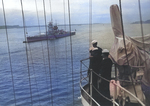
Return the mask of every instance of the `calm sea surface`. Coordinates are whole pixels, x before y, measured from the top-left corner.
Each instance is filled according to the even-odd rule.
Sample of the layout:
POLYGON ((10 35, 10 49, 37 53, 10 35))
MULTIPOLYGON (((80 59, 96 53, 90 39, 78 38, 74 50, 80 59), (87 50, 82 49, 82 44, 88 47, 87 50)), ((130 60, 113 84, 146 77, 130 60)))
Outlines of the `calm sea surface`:
MULTIPOLYGON (((35 42, 33 43, 22 43, 25 39, 24 34, 24 29, 22 28, 7 29, 7 35, 5 29, 0 29, 0 106, 15 106, 15 102, 17 106, 28 106, 32 105, 37 106, 81 106, 81 100, 77 98, 80 97, 80 89, 79 85, 80 77, 80 60, 89 57, 88 49, 89 50, 89 25, 75 25, 71 27, 72 31, 76 29, 76 35, 71 36, 72 42, 70 42, 70 37, 68 37, 52 40, 35 42), (6 38, 8 34, 8 39, 6 38)), ((97 39, 100 47, 109 49, 113 43, 114 36, 110 24, 94 24, 92 28, 92 34, 91 39, 97 39)), ((125 34, 131 36, 141 36, 140 31, 140 25, 134 24, 125 25, 125 34)), ((28 36, 32 36, 39 33, 38 27, 34 27, 30 28, 26 28, 26 32, 28 32, 28 36)), ((150 33, 149 30, 145 29, 150 28, 149 24, 144 25, 145 31, 144 29, 144 34, 150 33)), ((40 32, 45 32, 44 27, 42 27, 40 32)), ((64 26, 59 26, 59 29, 64 29, 64 26)), ((65 29, 69 29, 68 27, 65 29)))

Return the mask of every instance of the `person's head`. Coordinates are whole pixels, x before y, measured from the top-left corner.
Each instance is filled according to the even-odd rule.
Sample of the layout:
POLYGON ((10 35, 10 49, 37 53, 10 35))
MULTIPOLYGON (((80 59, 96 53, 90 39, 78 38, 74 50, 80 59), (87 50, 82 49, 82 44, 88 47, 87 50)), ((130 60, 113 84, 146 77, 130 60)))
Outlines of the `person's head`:
POLYGON ((108 57, 109 54, 109 50, 108 49, 104 49, 103 48, 102 55, 104 58, 108 57))
POLYGON ((91 42, 94 48, 95 47, 97 46, 97 40, 94 40, 91 42))

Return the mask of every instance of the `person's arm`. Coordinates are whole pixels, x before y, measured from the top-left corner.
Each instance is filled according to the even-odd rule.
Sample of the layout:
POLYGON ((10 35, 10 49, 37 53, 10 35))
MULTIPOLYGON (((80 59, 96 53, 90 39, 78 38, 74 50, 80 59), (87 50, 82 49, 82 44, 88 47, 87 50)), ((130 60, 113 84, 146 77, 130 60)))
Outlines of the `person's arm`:
POLYGON ((89 58, 93 57, 92 54, 92 50, 90 50, 89 53, 90 53, 89 58))

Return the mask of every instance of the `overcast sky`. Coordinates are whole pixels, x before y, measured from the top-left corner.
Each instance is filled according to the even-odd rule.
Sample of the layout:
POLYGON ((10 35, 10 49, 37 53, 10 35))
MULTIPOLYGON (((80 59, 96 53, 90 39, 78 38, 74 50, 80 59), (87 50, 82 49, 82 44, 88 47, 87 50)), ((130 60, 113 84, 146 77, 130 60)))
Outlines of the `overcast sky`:
MULTIPOLYGON (((112 4, 119 4, 119 0, 92 0, 92 13, 89 13, 89 7, 90 9, 89 2, 91 0, 69 0, 70 2, 70 8, 71 24, 80 24, 89 23, 89 18, 91 14, 92 16, 92 22, 95 23, 110 23, 110 14, 109 9, 112 4)), ((62 24, 66 23, 66 25, 69 21, 68 16, 68 0, 45 0, 46 20, 47 22, 51 21, 51 16, 53 20, 53 22, 57 22, 58 24, 62 24), (50 5, 51 2, 51 7, 50 5)), ((23 1, 23 5, 24 15, 26 25, 38 25, 38 21, 39 19, 40 25, 45 25, 44 17, 44 13, 43 0, 21 0, 23 1), (37 9, 36 11, 36 6, 35 1, 37 1, 37 9), (37 14, 38 12, 38 16, 37 18, 37 14)), ((22 25, 22 16, 21 5, 20 0, 2 0, 4 1, 4 5, 6 16, 6 21, 8 25, 22 25)), ((122 2, 123 18, 124 22, 130 23, 135 21, 139 21, 139 9, 138 0, 122 0, 122 2)), ((141 0, 141 4, 142 16, 143 20, 147 20, 150 19, 150 0, 141 0)), ((0 25, 4 25, 4 16, 2 2, 0 2, 0 25)))

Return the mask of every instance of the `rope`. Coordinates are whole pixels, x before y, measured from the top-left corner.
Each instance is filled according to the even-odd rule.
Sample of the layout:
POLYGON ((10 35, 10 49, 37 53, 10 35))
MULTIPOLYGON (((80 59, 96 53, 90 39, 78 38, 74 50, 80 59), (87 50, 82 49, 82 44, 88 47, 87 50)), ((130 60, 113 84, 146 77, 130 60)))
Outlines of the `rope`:
MULTIPOLYGON (((45 73, 46 77, 47 91, 49 91, 48 88, 48 82, 46 68, 45 60, 44 51, 43 47, 44 48, 43 46, 43 42, 41 41, 42 48, 43 60, 45 73)), ((35 0, 36 10, 38 22, 39 33, 41 34, 40 24, 39 19, 38 9, 37 4, 37 0, 35 0)), ((49 96, 50 98, 50 95, 49 96)), ((49 100, 50 102, 50 99, 49 100)))
MULTIPOLYGON (((54 43, 54 54, 55 64, 54 62, 55 68, 55 76, 58 77, 58 72, 57 63, 56 52, 56 48, 55 50, 56 46, 55 41, 54 43)), ((51 4, 51 0, 49 0, 49 3, 50 7, 49 5, 50 9, 51 19, 51 23, 53 21, 52 12, 51 4)), ((58 81, 59 83, 58 79, 60 78, 56 78, 56 82, 57 88, 58 90, 58 81)), ((56 37, 55 33, 54 36, 56 37)))
POLYGON ((53 21, 52 16, 52 11, 51 4, 51 0, 49 0, 50 9, 51 19, 51 23, 53 21))
POLYGON ((16 96, 15 92, 14 79, 12 68, 12 62, 10 52, 10 46, 9 41, 7 28, 6 19, 5 10, 4 5, 4 1, 2 0, 2 4, 4 17, 5 26, 6 32, 7 41, 8 51, 10 64, 11 75, 12 79, 12 83, 14 96, 15 106, 16 106, 16 96))
POLYGON ((71 59, 72 73, 72 78, 73 84, 72 85, 73 89, 72 87, 73 93, 73 106, 74 106, 74 78, 73 74, 74 76, 73 67, 73 56, 72 47, 72 43, 71 30, 71 24, 70 11, 70 4, 69 0, 68 1, 68 13, 69 21, 69 25, 70 37, 70 41, 71 55, 71 59))
POLYGON ((38 21, 38 26, 40 35, 41 33, 40 25, 39 18, 38 9, 37 5, 37 1, 35 0, 36 10, 38 21))
MULTIPOLYGON (((140 5, 141 3, 140 3, 140 0, 138 0, 138 4, 139 4, 139 16, 140 16, 141 34, 142 35, 143 49, 144 49, 144 58, 145 58, 145 62, 144 63, 145 63, 145 70, 147 70, 147 64, 146 64, 146 61, 147 59, 146 58, 145 44, 144 44, 145 40, 144 40, 144 34, 143 34, 143 22, 142 22, 141 5, 140 5)), ((149 75, 149 71, 147 71, 147 75, 149 75)), ((148 54, 150 54, 147 52, 148 54)), ((148 76, 147 76, 148 77, 148 76)))
MULTIPOLYGON (((55 50, 56 46, 55 41, 54 43, 54 47, 53 45, 54 49, 54 55, 55 63, 54 61, 55 71, 55 76, 57 77, 56 80, 57 90, 58 88, 58 81, 59 83, 58 78, 59 80, 58 75, 58 70, 57 65, 56 52, 56 48, 55 50)), ((51 0, 49 0, 49 3, 50 7, 49 5, 50 9, 50 13, 51 15, 50 14, 51 18, 51 23, 53 21, 52 12, 51 4, 51 0)), ((55 33, 54 36, 56 37, 55 33)))
MULTIPOLYGON (((64 19, 65 31, 66 29, 66 23, 65 10, 65 0, 63 0, 64 12, 64 19)), ((65 41, 66 43, 66 38, 65 41)))
POLYGON ((88 94, 89 98, 93 100, 97 105, 98 106, 100 106, 89 94, 84 90, 81 84, 81 83, 84 78, 82 79, 81 79, 80 83, 80 87, 86 94, 87 96, 88 94))
MULTIPOLYGON (((129 62, 126 48, 125 39, 124 28, 123 23, 122 10, 121 0, 119 0, 120 8, 120 12, 121 22, 122 24, 121 25, 122 27, 123 39, 125 50, 126 57, 128 66, 129 66, 129 62)), ((134 84, 133 85, 133 80, 132 75, 130 75, 132 82, 132 83, 134 90, 136 97, 137 95, 136 90, 134 84)))
POLYGON ((87 66, 82 62, 81 62, 87 69, 89 67, 87 66))
MULTIPOLYGON (((38 84, 37 84, 37 79, 36 79, 37 78, 35 73, 35 69, 33 64, 34 62, 33 63, 32 52, 31 52, 31 46, 30 46, 30 43, 28 43, 29 51, 31 57, 31 63, 32 63, 33 73, 35 80, 36 89, 38 93, 38 98, 39 98, 39 106, 41 104, 41 99, 40 100, 39 89, 38 89, 38 86, 37 86, 38 84)), ((36 3, 36 0, 35 0, 35 5, 36 5, 36 12, 38 17, 38 12, 37 12, 37 3, 36 3)), ((39 25, 39 19, 38 19, 38 25, 39 25)), ((40 27, 39 27, 39 31, 42 32, 40 31, 40 27)), ((26 32, 27 32, 27 29, 26 29, 26 32)), ((27 33, 26 34, 27 34, 27 33)), ((28 35, 27 35, 28 36, 28 35)))
POLYGON ((122 31, 123 35, 123 39, 125 50, 125 52, 127 60, 127 64, 129 65, 129 60, 128 60, 126 47, 125 40, 124 28, 123 23, 122 10, 121 0, 119 0, 120 6, 120 11, 121 21, 122 31))
POLYGON ((54 41, 54 56, 55 64, 54 62, 55 68, 55 74, 56 80, 57 90, 58 88, 58 81, 59 83, 58 78, 59 80, 58 75, 58 69, 57 64, 56 51, 55 46, 56 46, 54 41))
MULTIPOLYGON (((31 103, 33 106, 33 102, 31 101, 33 101, 32 96, 32 92, 31 83, 30 72, 29 68, 29 64, 28 60, 29 62, 28 57, 27 44, 25 42, 26 52, 27 59, 28 71, 29 81, 30 91, 31 103)), ((22 0, 20 0, 22 12, 23 23, 24 33, 24 37, 26 40, 26 35, 25 22, 24 13, 23 9, 23 5, 22 0)))
MULTIPOLYGON (((50 61, 50 57, 49 48, 48 44, 49 46, 48 40, 47 38, 47 44, 48 56, 49 68, 50 78, 50 82, 51 94, 51 98, 52 106, 53 106, 53 99, 52 88, 52 83, 51 74, 50 61)), ((43 4, 44 12, 45 23, 46 35, 48 39, 47 31, 46 18, 45 4, 45 0, 43 0, 43 4)))
MULTIPOLYGON (((68 74, 67 61, 67 45, 66 41, 67 43, 67 38, 65 36, 65 50, 66 56, 65 54, 66 62, 66 71, 67 75, 66 73, 67 82, 69 81, 68 78, 69 80, 68 74)), ((63 0, 64 12, 64 24, 65 28, 64 28, 66 32, 66 18, 65 13, 66 15, 65 10, 65 0, 63 0)), ((69 92, 68 94, 69 89, 68 91, 69 86, 68 83, 67 84, 67 89, 66 87, 67 91, 67 99, 69 96, 68 97, 69 92)), ((68 100, 67 103, 68 105, 68 100)))
POLYGON ((108 98, 102 94, 92 85, 92 87, 97 91, 95 92, 99 92, 97 93, 99 94, 104 98, 109 101, 113 103, 116 103, 114 104, 118 106, 120 105, 113 100, 108 98))
MULTIPOLYGON (((133 97, 143 106, 145 106, 137 97, 130 92, 128 91, 124 88, 114 82, 107 79, 99 75, 95 72, 92 70, 93 73, 102 79, 110 83, 112 83, 122 89, 133 97)), ((106 99, 110 99, 108 98, 103 95, 92 85, 97 92, 106 99)), ((82 63, 83 61, 89 59, 87 58, 85 59, 84 59, 79 62, 81 62, 81 66, 82 68, 82 63)), ((82 80, 81 78, 80 85, 81 88, 81 83, 83 79, 85 79, 84 75, 82 80)), ((82 74, 83 71, 81 69, 80 73, 82 74)), ((112 101, 114 103, 116 102, 112 100, 109 101, 112 101)), ((83 91, 86 93, 87 93, 85 90, 83 91)), ((88 94, 87 95, 91 98, 88 94)), ((81 89, 83 89, 82 87, 81 89)), ((140 68, 141 68, 141 67, 140 66, 140 68)), ((142 66, 142 68, 143 68, 143 67, 142 66)), ((82 76, 82 75, 81 74, 81 76, 82 76)))
POLYGON ((41 101, 39 94, 39 90, 37 85, 37 81, 35 71, 33 63, 33 60, 31 50, 30 44, 28 44, 29 46, 30 54, 32 63, 33 73, 34 71, 34 76, 36 84, 35 83, 38 94, 39 102, 40 100, 39 104, 42 104, 40 103, 41 101))
MULTIPOLYGON (((139 8, 139 13, 140 19, 141 31, 142 38, 143 46, 144 50, 145 51, 144 39, 143 28, 142 17, 141 13, 141 9, 140 0, 138 0, 139 8)), ((145 57, 145 59, 146 59, 146 58, 145 57)), ((145 53, 145 52, 144 52, 144 53, 145 53)))
MULTIPOLYGON (((118 103, 113 100, 110 99, 106 97, 102 94, 92 85, 92 86, 96 91, 97 92, 104 98, 108 100, 109 101, 110 101, 116 105, 119 106, 118 103)), ((100 106, 99 103, 98 103, 91 97, 92 96, 88 94, 84 89, 81 84, 82 80, 86 79, 87 78, 82 78, 84 79, 81 79, 80 83, 80 87, 89 97, 91 99, 99 106, 100 106)))
MULTIPOLYGON (((145 64, 145 68, 146 66, 145 70, 146 70, 147 66, 146 61, 147 60, 146 57, 145 47, 144 40, 143 27, 142 19, 141 10, 140 0, 138 0, 139 8, 139 13, 140 19, 141 31, 142 39, 143 45, 144 53, 145 63, 144 61, 145 64)), ((146 72, 149 73, 149 71, 146 72)), ((148 73, 148 75, 149 75, 149 74, 148 73)))
MULTIPOLYGON (((145 106, 137 97, 127 90, 119 85, 113 81, 111 81, 99 75, 95 72, 92 70, 93 73, 104 80, 117 86, 121 89, 128 93, 129 94, 133 97, 143 106, 145 106)), ((96 88, 95 87, 95 89, 96 89, 96 88)))
POLYGON ((119 85, 113 81, 111 81, 109 82, 117 86, 121 89, 123 90, 132 96, 143 106, 144 106, 146 105, 142 103, 137 97, 127 90, 119 85))

